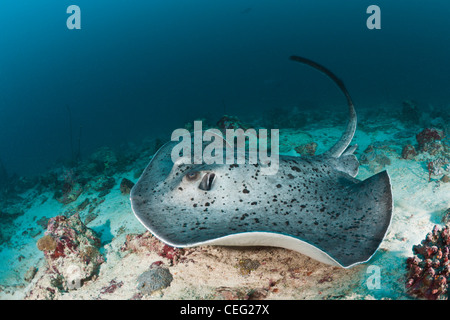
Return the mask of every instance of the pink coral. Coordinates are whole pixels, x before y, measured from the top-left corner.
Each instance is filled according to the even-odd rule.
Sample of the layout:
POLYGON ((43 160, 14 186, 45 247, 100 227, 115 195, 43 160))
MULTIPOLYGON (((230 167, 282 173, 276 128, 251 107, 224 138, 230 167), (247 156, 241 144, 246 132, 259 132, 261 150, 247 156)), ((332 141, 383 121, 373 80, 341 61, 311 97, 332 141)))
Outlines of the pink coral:
POLYGON ((450 280, 450 266, 449 262, 450 244, 450 229, 446 226, 441 229, 436 225, 433 229, 420 244, 413 247, 414 256, 407 259, 407 265, 408 273, 406 282, 406 286, 408 293, 415 297, 432 300, 441 299, 448 299, 448 283, 450 280))

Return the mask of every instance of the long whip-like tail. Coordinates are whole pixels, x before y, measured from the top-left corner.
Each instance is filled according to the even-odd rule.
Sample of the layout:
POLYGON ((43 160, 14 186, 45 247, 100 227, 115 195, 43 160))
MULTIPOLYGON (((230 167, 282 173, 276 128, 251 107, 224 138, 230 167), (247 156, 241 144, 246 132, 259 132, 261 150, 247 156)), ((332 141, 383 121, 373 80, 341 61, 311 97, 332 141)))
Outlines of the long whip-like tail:
POLYGON ((320 71, 332 79, 344 94, 346 97, 349 108, 349 121, 346 129, 344 133, 336 144, 323 154, 325 156, 336 157, 340 157, 346 150, 350 144, 356 131, 357 119, 356 113, 354 107, 353 102, 342 80, 341 80, 334 74, 329 70, 323 66, 309 59, 297 56, 291 56, 290 59, 310 66, 320 71))

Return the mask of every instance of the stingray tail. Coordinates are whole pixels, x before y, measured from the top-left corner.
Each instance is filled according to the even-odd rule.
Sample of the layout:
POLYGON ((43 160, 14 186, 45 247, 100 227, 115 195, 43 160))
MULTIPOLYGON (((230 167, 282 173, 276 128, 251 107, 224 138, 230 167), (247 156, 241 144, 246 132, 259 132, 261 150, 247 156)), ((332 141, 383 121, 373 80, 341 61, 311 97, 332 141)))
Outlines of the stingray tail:
MULTIPOLYGON (((336 144, 323 154, 326 156, 333 157, 340 157, 344 153, 349 154, 346 148, 352 149, 352 147, 348 148, 353 138, 354 134, 356 130, 357 118, 352 99, 351 98, 343 82, 334 74, 329 70, 323 66, 309 59, 297 56, 291 56, 290 59, 310 66, 320 71, 332 79, 335 83, 345 95, 347 100, 349 113, 349 121, 346 129, 344 133, 336 144)), ((350 152, 353 153, 354 149, 350 152)))

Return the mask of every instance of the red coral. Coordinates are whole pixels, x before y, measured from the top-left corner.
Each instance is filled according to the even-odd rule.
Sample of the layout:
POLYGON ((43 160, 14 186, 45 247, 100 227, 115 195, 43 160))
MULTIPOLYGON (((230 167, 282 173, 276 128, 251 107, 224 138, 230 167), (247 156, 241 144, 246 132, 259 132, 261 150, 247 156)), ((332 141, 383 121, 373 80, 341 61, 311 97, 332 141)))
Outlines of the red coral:
POLYGON ((57 241, 57 243, 56 248, 54 252, 50 254, 50 258, 52 259, 56 259, 60 257, 64 257, 66 256, 64 252, 64 245, 61 241, 57 241))
POLYGON ((426 128, 418 134, 416 135, 416 139, 418 143, 419 147, 419 150, 423 151, 427 151, 429 144, 434 142, 437 140, 441 140, 445 137, 443 131, 433 128, 426 128))
POLYGON ((166 245, 165 244, 158 254, 163 257, 165 257, 170 260, 172 261, 180 255, 180 249, 179 249, 166 245))

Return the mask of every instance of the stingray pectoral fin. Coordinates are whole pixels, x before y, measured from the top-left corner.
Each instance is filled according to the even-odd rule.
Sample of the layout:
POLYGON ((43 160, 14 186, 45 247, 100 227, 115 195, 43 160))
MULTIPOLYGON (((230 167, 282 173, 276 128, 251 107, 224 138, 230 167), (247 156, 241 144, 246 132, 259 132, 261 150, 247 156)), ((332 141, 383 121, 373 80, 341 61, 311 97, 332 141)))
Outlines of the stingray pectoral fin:
POLYGON ((351 198, 341 222, 343 227, 342 231, 337 234, 334 243, 323 249, 344 267, 350 267, 354 265, 368 261, 377 251, 387 232, 391 222, 393 206, 393 200, 390 179, 387 172, 383 171, 359 183, 347 188, 348 194, 351 198))
POLYGON ((302 235, 284 234, 273 232, 245 232, 208 240, 202 243, 190 244, 194 245, 206 244, 223 245, 250 245, 283 247, 302 253, 320 262, 344 268, 349 268, 368 261, 377 251, 387 232, 391 221, 393 207, 391 185, 389 175, 384 171, 363 181, 344 188, 339 196, 340 198, 332 209, 341 214, 332 218, 324 216, 323 221, 317 226, 313 226, 308 230, 303 230, 302 235), (327 227, 323 227, 326 223, 327 227))

